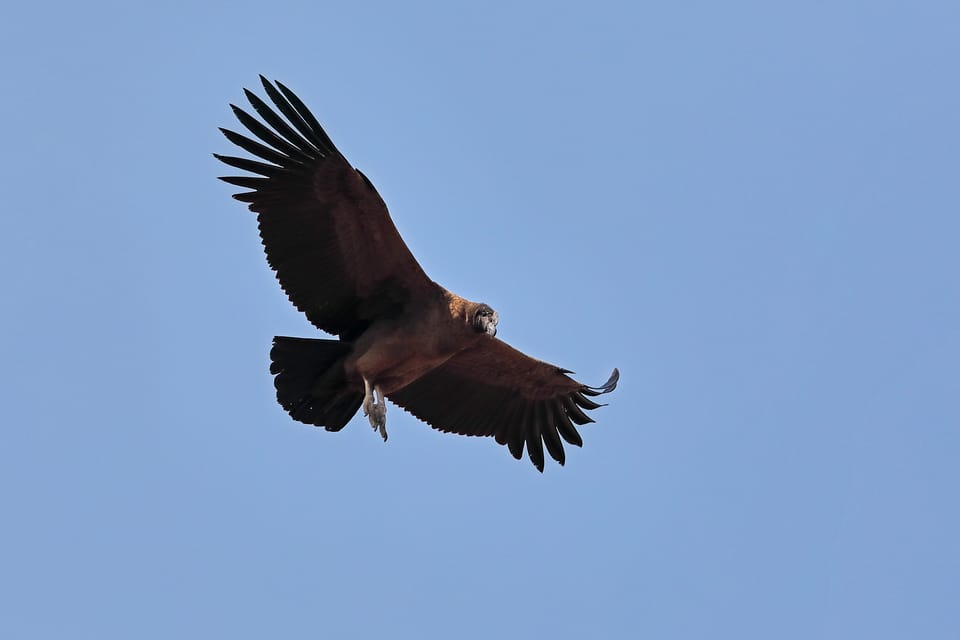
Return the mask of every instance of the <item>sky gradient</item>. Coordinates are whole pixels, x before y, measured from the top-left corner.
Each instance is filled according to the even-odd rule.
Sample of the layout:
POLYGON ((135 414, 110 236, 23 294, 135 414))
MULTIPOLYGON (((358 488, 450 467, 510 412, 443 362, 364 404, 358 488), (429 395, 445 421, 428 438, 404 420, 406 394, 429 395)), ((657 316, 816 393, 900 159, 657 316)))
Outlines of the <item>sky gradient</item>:
POLYGON ((97 2, 12 4, 0 14, 0 45, 5 71, 0 272, 6 302, 0 315, 0 506, 0 638, 330 637, 335 638, 925 638, 960 638, 960 252, 960 5, 954 2, 510 3, 158 3, 151 6, 97 2), (499 337, 596 385, 617 365, 622 382, 561 468, 549 461, 543 475, 492 441, 441 435, 391 405, 386 445, 360 417, 336 435, 292 422, 275 402, 267 355, 273 335, 320 336, 286 300, 262 256, 254 218, 215 177, 229 172, 210 155, 234 151, 216 127, 238 128, 227 105, 258 85, 259 72, 288 85, 311 107, 341 151, 374 182, 426 273, 449 289, 498 309, 499 337))

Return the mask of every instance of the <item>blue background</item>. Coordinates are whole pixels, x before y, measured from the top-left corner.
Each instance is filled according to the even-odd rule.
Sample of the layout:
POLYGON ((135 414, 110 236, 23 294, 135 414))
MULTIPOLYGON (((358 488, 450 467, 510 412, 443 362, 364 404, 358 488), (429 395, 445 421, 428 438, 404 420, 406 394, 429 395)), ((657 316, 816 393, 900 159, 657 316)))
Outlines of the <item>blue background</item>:
POLYGON ((960 83, 960 5, 954 2, 680 2, 665 3, 119 3, 23 3, 6 5, 0 17, 2 165, 0 372, 0 636, 7 638, 337 637, 440 638, 960 638, 960 292, 960 83), (293 423, 274 400, 267 355, 272 335, 318 335, 285 299, 264 261, 252 216, 215 177, 228 172, 209 154, 233 152, 216 127, 237 127, 227 106, 257 84, 260 72, 298 91, 347 157, 372 178, 426 272, 456 293, 492 304, 501 314, 500 337, 597 385, 618 365, 623 380, 563 469, 550 462, 543 476, 492 441, 441 435, 392 406, 386 446, 359 417, 339 435, 293 423))

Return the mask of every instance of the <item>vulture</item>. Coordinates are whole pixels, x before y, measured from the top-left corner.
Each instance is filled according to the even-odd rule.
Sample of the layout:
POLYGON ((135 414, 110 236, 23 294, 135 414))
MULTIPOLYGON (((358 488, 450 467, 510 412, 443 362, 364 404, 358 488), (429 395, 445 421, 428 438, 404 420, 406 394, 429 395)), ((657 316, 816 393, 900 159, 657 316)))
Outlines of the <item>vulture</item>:
POLYGON ((213 154, 218 160, 247 174, 219 178, 244 190, 232 196, 255 212, 266 257, 289 301, 316 327, 337 340, 275 336, 270 355, 278 403, 294 420, 339 432, 361 407, 372 428, 386 440, 386 398, 439 431, 472 436, 492 436, 519 461, 525 448, 534 467, 543 472, 545 451, 562 466, 566 460, 563 442, 583 446, 577 427, 594 421, 586 412, 602 406, 590 398, 613 391, 620 377, 617 368, 603 385, 593 388, 571 379, 570 371, 527 356, 496 337, 499 314, 488 305, 464 299, 428 278, 391 221, 386 205, 369 179, 346 160, 302 101, 284 85, 259 76, 270 104, 245 88, 245 96, 260 119, 231 103, 231 109, 250 136, 220 128, 226 139, 255 158, 213 154))

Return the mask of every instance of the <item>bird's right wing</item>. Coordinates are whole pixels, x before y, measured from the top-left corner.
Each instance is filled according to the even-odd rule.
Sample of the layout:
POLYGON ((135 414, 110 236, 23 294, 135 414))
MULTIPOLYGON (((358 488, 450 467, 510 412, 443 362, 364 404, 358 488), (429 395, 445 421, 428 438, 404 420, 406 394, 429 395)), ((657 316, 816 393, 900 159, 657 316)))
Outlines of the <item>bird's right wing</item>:
POLYGON ((263 86, 276 111, 247 89, 245 95, 264 123, 231 104, 237 118, 257 140, 226 129, 220 129, 229 140, 259 160, 214 154, 221 162, 256 175, 221 177, 225 181, 248 190, 234 195, 257 213, 261 238, 270 265, 292 303, 318 328, 348 340, 360 334, 374 319, 402 313, 407 301, 436 287, 423 271, 394 226, 386 206, 370 181, 345 159, 301 100, 278 81, 275 86, 261 76, 263 86))

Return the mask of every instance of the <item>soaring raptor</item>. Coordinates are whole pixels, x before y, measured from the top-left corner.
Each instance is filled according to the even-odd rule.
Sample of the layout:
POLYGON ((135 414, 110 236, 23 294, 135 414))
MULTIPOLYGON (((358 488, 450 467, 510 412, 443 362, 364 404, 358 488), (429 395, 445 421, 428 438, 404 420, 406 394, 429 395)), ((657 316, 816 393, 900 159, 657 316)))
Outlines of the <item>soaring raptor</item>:
POLYGON ((281 83, 260 79, 273 108, 249 90, 244 93, 262 122, 234 104, 231 109, 253 138, 221 128, 227 139, 259 160, 214 154, 220 161, 254 175, 220 177, 246 191, 233 195, 256 213, 267 260, 292 303, 320 330, 338 336, 339 340, 275 337, 270 355, 278 401, 295 420, 334 431, 342 429, 361 406, 371 425, 386 440, 386 398, 440 431, 476 436, 492 436, 520 460, 525 446, 531 461, 542 473, 545 450, 562 465, 566 459, 562 442, 583 446, 576 427, 593 421, 585 412, 601 406, 589 398, 613 391, 620 375, 616 368, 605 384, 591 388, 568 377, 569 371, 525 355, 495 337, 499 314, 488 305, 463 299, 428 278, 392 224, 386 205, 368 178, 345 159, 301 100, 281 83))

